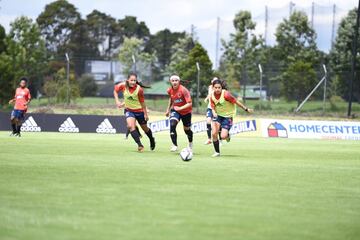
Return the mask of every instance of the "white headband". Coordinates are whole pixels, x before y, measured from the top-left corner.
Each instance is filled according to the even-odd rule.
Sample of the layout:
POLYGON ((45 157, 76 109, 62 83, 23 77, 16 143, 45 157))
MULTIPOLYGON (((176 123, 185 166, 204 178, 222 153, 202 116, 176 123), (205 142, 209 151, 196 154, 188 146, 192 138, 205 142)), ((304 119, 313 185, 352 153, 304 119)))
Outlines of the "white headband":
POLYGON ((170 78, 170 82, 172 80, 176 80, 180 81, 180 77, 176 75, 172 75, 170 78))

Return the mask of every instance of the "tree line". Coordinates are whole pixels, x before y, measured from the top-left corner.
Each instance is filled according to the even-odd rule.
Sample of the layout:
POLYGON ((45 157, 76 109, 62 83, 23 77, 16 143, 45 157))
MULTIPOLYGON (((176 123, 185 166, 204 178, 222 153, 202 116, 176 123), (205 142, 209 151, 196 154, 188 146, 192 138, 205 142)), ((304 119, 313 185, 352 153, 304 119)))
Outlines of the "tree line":
MULTIPOLYGON (((200 64, 201 71, 200 80, 200 93, 205 96, 209 81, 214 75, 226 79, 231 89, 245 89, 246 85, 257 85, 259 80, 258 64, 261 64, 264 71, 264 81, 269 95, 301 102, 323 75, 322 64, 328 66, 330 85, 329 94, 348 99, 348 83, 350 79, 352 41, 355 31, 356 9, 351 10, 340 22, 336 39, 329 53, 324 53, 316 47, 316 33, 312 27, 306 14, 298 11, 293 12, 289 18, 285 18, 278 26, 275 35, 277 43, 273 46, 265 46, 263 36, 254 34, 255 24, 249 11, 240 11, 234 16, 233 24, 235 29, 228 41, 222 40, 223 53, 220 60, 219 69, 215 70, 206 50, 196 39, 185 32, 172 32, 167 28, 152 35, 145 22, 139 21, 133 16, 126 16, 119 20, 105 13, 95 10, 83 18, 75 6, 65 0, 58 0, 46 5, 35 21, 23 15, 11 23, 10 30, 7 34, 0 24, 0 97, 0 104, 5 103, 11 96, 19 78, 26 75, 30 80, 30 89, 33 95, 42 94, 55 99, 60 102, 64 100, 66 74, 65 73, 65 53, 69 53, 71 60, 71 74, 70 78, 73 98, 96 94, 97 87, 92 78, 84 75, 85 60, 119 60, 124 67, 123 72, 131 71, 133 67, 133 57, 151 69, 151 80, 159 80, 173 73, 179 73, 194 94, 197 87, 197 76, 196 61, 200 64)), ((356 99, 360 100, 360 85, 358 79, 354 86, 356 99)))

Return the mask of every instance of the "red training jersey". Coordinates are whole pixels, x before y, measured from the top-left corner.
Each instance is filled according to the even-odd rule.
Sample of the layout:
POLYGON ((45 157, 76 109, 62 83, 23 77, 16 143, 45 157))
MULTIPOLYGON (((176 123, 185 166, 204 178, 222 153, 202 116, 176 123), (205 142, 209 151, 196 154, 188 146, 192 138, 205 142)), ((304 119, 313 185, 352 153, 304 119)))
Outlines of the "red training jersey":
MULTIPOLYGON (((172 87, 168 88, 167 92, 172 102, 172 107, 176 106, 180 107, 183 106, 188 103, 191 103, 192 101, 189 90, 183 86, 181 85, 179 85, 178 89, 174 90, 172 87)), ((189 107, 180 111, 178 111, 180 115, 185 115, 192 112, 192 106, 189 107)))
MULTIPOLYGON (((233 97, 229 91, 225 91, 224 96, 225 100, 230 102, 234 104, 235 104, 237 100, 236 99, 234 96, 233 97)), ((213 101, 212 96, 210 99, 211 104, 211 108, 214 109, 215 109, 215 103, 213 101)), ((214 93, 215 98, 218 99, 220 98, 221 94, 220 92, 220 94, 216 94, 214 93)))
MULTIPOLYGON (((122 82, 116 85, 115 85, 114 89, 117 93, 122 92, 124 92, 126 88, 126 83, 124 82, 122 82)), ((139 101, 142 103, 145 101, 144 97, 144 93, 143 88, 140 87, 138 94, 139 101)), ((143 109, 141 108, 137 109, 133 109, 127 108, 129 111, 136 112, 143 112, 143 109)), ((136 84, 134 87, 130 87, 128 88, 130 93, 132 93, 136 90, 137 86, 136 84)))
POLYGON ((15 96, 14 95, 15 101, 15 105, 14 109, 18 110, 22 110, 26 111, 27 110, 27 106, 26 104, 31 98, 30 92, 28 88, 22 88, 20 87, 16 89, 15 96))

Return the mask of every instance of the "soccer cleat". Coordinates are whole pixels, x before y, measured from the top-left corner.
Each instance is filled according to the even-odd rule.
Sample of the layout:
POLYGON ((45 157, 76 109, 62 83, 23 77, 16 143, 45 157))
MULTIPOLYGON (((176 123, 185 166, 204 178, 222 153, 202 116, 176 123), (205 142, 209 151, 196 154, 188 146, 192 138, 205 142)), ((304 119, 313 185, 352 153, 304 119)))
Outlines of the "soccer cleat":
POLYGON ((172 152, 176 152, 178 149, 178 147, 174 145, 173 145, 170 150, 172 152))
POLYGON ((230 142, 231 138, 230 135, 230 133, 226 139, 226 142, 230 142))
POLYGON ((17 133, 14 132, 10 133, 9 137, 10 136, 11 137, 12 136, 16 136, 16 134, 17 133))
POLYGON ((13 136, 17 137, 21 137, 21 133, 17 133, 13 136))
POLYGON ((143 152, 144 150, 144 146, 139 146, 138 148, 138 152, 143 152))
POLYGON ((212 144, 212 142, 209 138, 204 144, 204 145, 208 145, 212 144))
POLYGON ((211 156, 214 157, 220 157, 220 153, 216 152, 211 156))
POLYGON ((150 141, 150 149, 153 151, 154 150, 156 145, 155 138, 151 138, 150 141))

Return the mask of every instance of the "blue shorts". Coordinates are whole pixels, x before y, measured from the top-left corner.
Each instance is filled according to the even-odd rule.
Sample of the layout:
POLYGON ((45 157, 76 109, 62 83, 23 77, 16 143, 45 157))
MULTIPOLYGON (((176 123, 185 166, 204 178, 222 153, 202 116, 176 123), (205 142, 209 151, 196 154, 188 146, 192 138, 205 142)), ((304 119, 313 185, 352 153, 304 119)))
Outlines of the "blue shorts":
POLYGON ((206 117, 209 118, 213 118, 213 116, 212 109, 210 108, 208 108, 206 113, 206 117))
POLYGON ((27 111, 23 110, 18 110, 14 109, 11 113, 11 118, 15 118, 19 120, 24 120, 25 116, 25 112, 27 111))
POLYGON ((213 118, 213 121, 220 123, 222 129, 225 129, 230 130, 233 124, 233 118, 231 117, 226 117, 218 116, 217 118, 213 118))
POLYGON ((130 111, 126 109, 125 109, 124 113, 126 118, 135 118, 140 125, 146 125, 147 123, 147 121, 145 119, 144 112, 136 112, 130 111))
POLYGON ((178 122, 181 120, 182 121, 184 126, 187 127, 191 127, 191 119, 192 115, 193 114, 189 113, 185 115, 182 115, 176 111, 172 109, 170 115, 170 121, 172 120, 176 120, 178 122))

